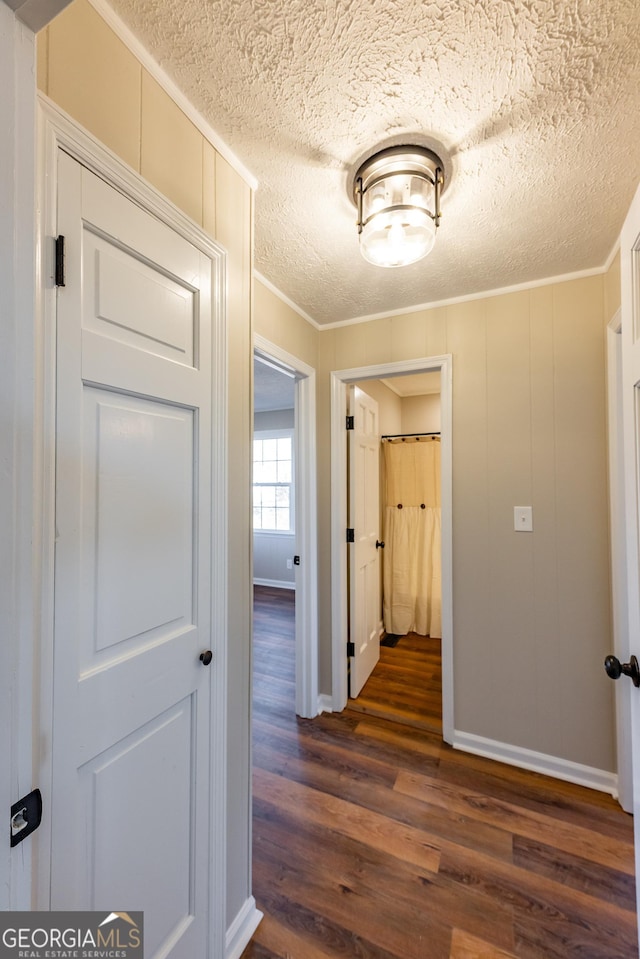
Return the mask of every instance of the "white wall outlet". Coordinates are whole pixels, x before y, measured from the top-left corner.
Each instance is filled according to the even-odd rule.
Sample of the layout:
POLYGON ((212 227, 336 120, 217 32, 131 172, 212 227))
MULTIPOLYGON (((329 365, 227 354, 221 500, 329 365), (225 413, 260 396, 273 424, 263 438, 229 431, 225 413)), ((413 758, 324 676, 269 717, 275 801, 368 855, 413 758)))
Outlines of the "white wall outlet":
POLYGON ((532 531, 533 527, 532 506, 516 506, 514 509, 514 527, 515 531, 532 531))
POLYGON ((288 558, 286 562, 287 569, 290 570, 292 569, 292 559, 290 558, 288 558))

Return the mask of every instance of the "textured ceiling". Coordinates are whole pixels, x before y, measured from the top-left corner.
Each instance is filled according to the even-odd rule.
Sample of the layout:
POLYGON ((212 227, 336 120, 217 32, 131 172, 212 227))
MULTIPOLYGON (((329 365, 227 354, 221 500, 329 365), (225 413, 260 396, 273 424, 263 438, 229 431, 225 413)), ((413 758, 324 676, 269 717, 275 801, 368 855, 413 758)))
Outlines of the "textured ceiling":
POLYGON ((271 366, 261 362, 258 358, 254 358, 254 412, 260 412, 293 409, 295 404, 295 380, 271 366))
POLYGON ((382 378, 380 381, 399 396, 403 398, 405 397, 422 396, 426 394, 435 394, 440 393, 440 371, 418 374, 405 374, 397 375, 391 378, 382 378))
POLYGON ((113 0, 114 9, 259 181, 255 219, 255 267, 320 325, 602 266, 615 243, 640 176, 640 3, 636 0, 358 0, 113 0), (416 142, 443 149, 450 180, 442 201, 443 216, 433 253, 416 265, 390 270, 370 266, 359 255, 354 208, 349 198, 350 178, 359 161, 382 144, 416 142))

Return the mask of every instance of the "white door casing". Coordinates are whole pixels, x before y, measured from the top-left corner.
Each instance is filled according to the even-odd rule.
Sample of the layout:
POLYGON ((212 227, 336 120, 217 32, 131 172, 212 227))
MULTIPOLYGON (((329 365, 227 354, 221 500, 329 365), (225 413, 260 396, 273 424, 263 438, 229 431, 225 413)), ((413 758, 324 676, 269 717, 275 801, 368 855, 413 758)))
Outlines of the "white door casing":
POLYGON ((276 363, 296 376, 295 407, 295 531, 296 552, 300 557, 300 565, 295 567, 295 608, 296 714, 305 718, 313 718, 320 712, 318 688, 317 541, 316 446, 316 422, 315 369, 259 334, 254 334, 254 351, 276 363))
MULTIPOLYGON (((626 538, 627 558, 629 653, 640 658, 640 569, 639 558, 640 516, 638 506, 640 490, 640 187, 628 212, 621 236, 622 334, 624 456, 625 462, 625 509, 629 534, 626 538)), ((632 783, 635 839, 636 874, 640 876, 640 688, 632 688, 631 693, 631 731, 632 783)), ((637 885, 638 914, 640 917, 640 884, 637 885)), ((619 682, 630 682, 625 676, 619 682)))
POLYGON ((452 463, 453 363, 451 354, 441 355, 333 371, 330 375, 331 399, 331 573, 332 683, 330 707, 336 711, 344 709, 348 699, 347 660, 344 653, 347 640, 348 611, 347 604, 347 555, 344 544, 347 521, 347 475, 345 425, 347 410, 347 385, 358 381, 419 372, 440 370, 441 424, 442 565, 442 647, 443 739, 450 744, 454 739, 453 621, 452 463))
POLYGON ((380 592, 380 564, 377 544, 380 534, 379 481, 380 440, 377 402, 356 386, 350 385, 349 390, 349 414, 353 419, 353 428, 348 430, 349 466, 349 527, 354 530, 354 540, 348 545, 349 559, 349 640, 353 651, 350 657, 349 694, 352 699, 358 696, 379 659, 381 611, 380 592))
POLYGON ((224 806, 226 627, 226 326, 223 252, 187 219, 49 104, 42 104, 42 242, 46 324, 54 327, 56 295, 48 279, 52 238, 58 231, 67 237, 67 286, 58 295, 57 456, 49 455, 54 433, 46 411, 53 406, 53 341, 45 348, 43 617, 40 780, 51 799, 38 834, 38 908, 112 908, 113 897, 145 910, 146 955, 181 957, 204 951, 222 956, 225 934, 225 821, 224 806), (47 503, 47 485, 54 489, 51 465, 56 461, 55 656, 49 653, 47 597, 54 579, 47 539, 54 511, 47 503), (61 152, 60 145, 101 174, 98 178, 61 152), (61 194, 59 226, 55 221, 58 156, 61 194), (208 647, 215 653, 212 665, 206 669, 198 657, 208 647))
MULTIPOLYGON (((37 336, 32 320, 34 313, 35 204, 34 189, 35 125, 34 82, 36 56, 34 34, 18 20, 12 7, 0 2, 0 125, 2 132, 0 147, 0 290, 0 404, 2 423, 0 430, 0 616, 0 807, 5 810, 33 788, 34 694, 33 672, 36 659, 33 640, 37 627, 39 593, 33 556, 38 506, 35 496, 35 472, 33 447, 37 336)), ((0 910, 31 908, 32 842, 28 839, 13 850, 6 839, 0 846, 0 910)))

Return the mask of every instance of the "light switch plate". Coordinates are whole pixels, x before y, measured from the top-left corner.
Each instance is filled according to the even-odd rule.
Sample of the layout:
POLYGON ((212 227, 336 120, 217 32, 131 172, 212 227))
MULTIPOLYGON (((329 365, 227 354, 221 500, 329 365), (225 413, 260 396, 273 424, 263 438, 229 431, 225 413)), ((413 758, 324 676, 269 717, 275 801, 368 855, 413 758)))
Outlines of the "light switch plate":
POLYGON ((515 531, 527 531, 529 532, 533 530, 532 506, 516 506, 514 509, 514 527, 515 531))

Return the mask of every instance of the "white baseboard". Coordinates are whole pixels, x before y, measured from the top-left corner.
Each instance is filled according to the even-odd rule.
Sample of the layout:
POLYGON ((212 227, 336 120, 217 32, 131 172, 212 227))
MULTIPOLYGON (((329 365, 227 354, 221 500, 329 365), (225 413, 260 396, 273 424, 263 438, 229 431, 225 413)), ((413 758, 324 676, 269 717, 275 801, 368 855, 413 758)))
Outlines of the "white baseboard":
POLYGON ((327 694, 319 694, 318 699, 317 705, 318 711, 318 715, 324 712, 333 712, 333 701, 331 696, 327 694))
POLYGON ((263 913, 257 909, 254 897, 250 896, 245 902, 227 931, 225 946, 225 959, 239 959, 263 917, 263 913))
POLYGON ((275 588, 295 590, 295 581, 289 581, 273 580, 254 577, 253 582, 254 585, 270 587, 275 588))
POLYGON ((482 737, 472 734, 454 730, 452 745, 456 749, 574 783, 611 794, 615 799, 618 795, 617 774, 601 770, 564 759, 482 737))

